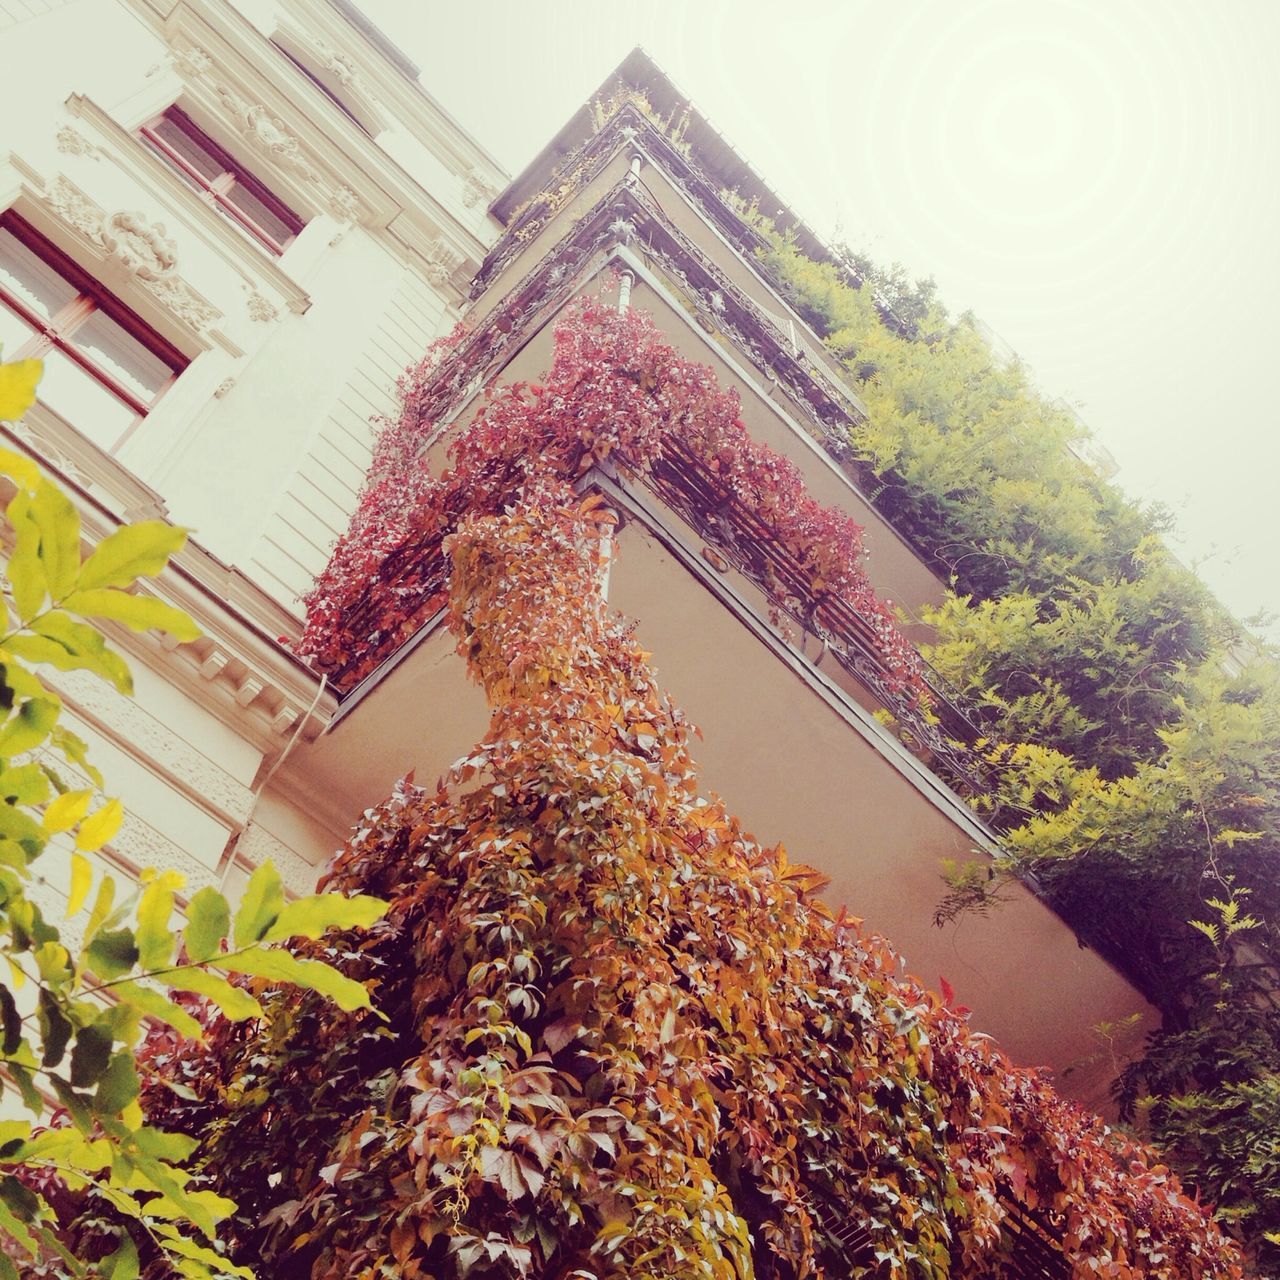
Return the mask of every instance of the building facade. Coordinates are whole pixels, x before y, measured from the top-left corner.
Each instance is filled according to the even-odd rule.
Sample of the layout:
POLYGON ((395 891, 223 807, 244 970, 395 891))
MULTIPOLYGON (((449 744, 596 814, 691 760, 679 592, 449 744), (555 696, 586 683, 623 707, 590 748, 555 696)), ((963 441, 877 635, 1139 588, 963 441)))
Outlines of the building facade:
MULTIPOLYGON (((206 636, 182 647, 120 633, 138 680, 133 702, 62 674, 55 680, 130 818, 105 858, 117 870, 177 866, 189 883, 235 886, 265 857, 305 894, 351 826, 409 770, 425 781, 444 773, 483 732, 486 710, 440 620, 440 546, 400 538, 369 590, 343 600, 339 644, 313 665, 294 655, 303 624, 300 602, 356 507, 379 421, 395 415, 400 374, 461 320, 462 334, 416 390, 415 458, 439 473, 494 382, 537 381, 551 360, 555 323, 576 296, 597 294, 648 313, 671 345, 739 395, 746 432, 795 468, 816 501, 863 526, 870 583, 902 612, 907 639, 924 640, 919 610, 943 599, 944 585, 867 498, 868 482, 843 442, 863 408, 821 342, 760 269, 749 205, 778 208, 779 200, 643 53, 634 53, 514 180, 422 89, 413 66, 343 0, 0 0, 6 150, 0 153, 0 312, 6 356, 41 354, 48 364, 40 401, 11 441, 39 458, 75 499, 90 537, 140 517, 172 519, 195 534, 156 590, 195 616, 206 636), (399 593, 398 626, 375 622, 372 588, 399 593)), ((932 925, 941 860, 993 849, 999 834, 974 817, 965 795, 983 786, 964 712, 936 689, 928 717, 901 695, 875 626, 849 602, 815 599, 795 558, 776 550, 698 459, 672 454, 641 478, 603 463, 580 477, 620 518, 608 600, 631 619, 672 695, 702 729, 702 775, 757 836, 786 845, 833 880, 829 894, 891 939, 926 984, 943 976, 1016 1060, 1053 1066, 1069 1091, 1097 1101, 1110 1065, 1089 1066, 1092 1025, 1148 1011, 1139 994, 1026 889, 998 915, 945 933, 932 925)), ((827 250, 785 209, 779 219, 816 258, 827 250)))

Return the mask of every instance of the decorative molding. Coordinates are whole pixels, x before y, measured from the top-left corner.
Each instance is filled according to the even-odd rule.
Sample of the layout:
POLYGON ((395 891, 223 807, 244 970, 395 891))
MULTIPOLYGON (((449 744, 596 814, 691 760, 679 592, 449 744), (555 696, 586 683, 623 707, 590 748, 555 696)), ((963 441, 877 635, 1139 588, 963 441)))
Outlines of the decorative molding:
POLYGON ((461 255, 451 248, 439 237, 434 237, 423 245, 422 255, 426 265, 425 270, 428 280, 439 289, 453 287, 453 277, 463 267, 465 259, 461 255))
POLYGON ((222 317, 222 313, 176 274, 178 262, 176 246, 166 233, 163 224, 149 221, 143 213, 136 211, 107 212, 60 173, 44 195, 43 205, 52 215, 78 231, 102 252, 106 259, 148 291, 172 314, 193 330, 203 333, 222 317))
POLYGON ((70 125, 63 125, 59 130, 56 136, 56 142, 58 151, 64 154, 75 155, 87 155, 95 159, 99 159, 100 149, 86 138, 80 132, 70 125))
POLYGON ((279 319, 279 311, 271 302, 255 289, 249 294, 247 308, 250 319, 256 322, 271 322, 279 319))
POLYGON ((462 187, 462 201, 464 206, 470 209, 479 206, 488 207, 500 192, 498 187, 482 178, 473 169, 464 176, 462 187))
POLYGON ((204 76, 210 72, 213 66, 213 60, 207 52, 198 46, 193 45, 185 47, 172 49, 171 55, 176 69, 185 76, 194 77, 204 76))
POLYGON ((118 211, 103 218, 99 234, 101 242, 108 255, 128 273, 148 283, 166 279, 175 272, 177 264, 177 245, 167 234, 163 223, 150 223, 138 211, 118 211))
POLYGON ((377 96, 371 88, 353 59, 348 53, 333 46, 310 30, 290 25, 280 30, 280 34, 306 49, 321 73, 329 72, 355 101, 353 105, 362 113, 370 117, 374 132, 387 127, 387 121, 379 106, 377 96))
POLYGON ((366 207, 350 185, 333 183, 324 176, 317 156, 280 117, 263 104, 249 99, 218 75, 215 60, 200 46, 193 44, 172 46, 173 63, 187 81, 199 83, 211 93, 237 133, 249 147, 273 165, 311 189, 311 198, 318 207, 329 211, 342 222, 360 222, 369 216, 366 207))
POLYGON ((305 313, 312 301, 306 291, 272 258, 264 254, 223 216, 197 197, 189 185, 148 148, 138 146, 135 137, 123 129, 115 118, 84 95, 74 94, 67 99, 67 110, 84 123, 90 133, 88 143, 96 155, 110 160, 130 180, 146 188, 154 188, 190 231, 202 238, 225 258, 235 260, 238 273, 247 281, 270 286, 267 290, 297 314, 305 313))
POLYGON ((337 187, 330 199, 330 210, 339 220, 349 223, 359 222, 362 207, 358 196, 352 188, 344 184, 337 187))
POLYGON ((252 790, 178 736, 136 702, 116 692, 99 679, 84 672, 60 672, 49 676, 49 682, 65 696, 76 712, 92 722, 95 729, 151 771, 172 778, 179 788, 207 811, 230 825, 239 825, 248 817, 252 804, 252 790))

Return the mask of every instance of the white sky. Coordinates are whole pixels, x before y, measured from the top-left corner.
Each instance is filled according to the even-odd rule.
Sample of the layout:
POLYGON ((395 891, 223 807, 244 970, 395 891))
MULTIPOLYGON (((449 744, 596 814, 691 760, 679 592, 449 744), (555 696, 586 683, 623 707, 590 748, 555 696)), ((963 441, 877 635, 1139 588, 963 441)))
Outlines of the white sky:
POLYGON ((1238 615, 1280 610, 1280 570, 1275 563, 1280 485, 1275 338, 1280 285, 1280 0, 816 0, 788 5, 750 0, 650 0, 623 5, 587 0, 476 0, 444 7, 415 0, 359 0, 367 12, 421 67, 425 87, 513 173, 518 172, 636 43, 642 45, 748 160, 816 230, 938 281, 943 300, 956 312, 970 307, 1019 352, 1049 395, 1066 395, 1122 465, 1118 479, 1134 497, 1163 500, 1179 518, 1175 546, 1238 615))

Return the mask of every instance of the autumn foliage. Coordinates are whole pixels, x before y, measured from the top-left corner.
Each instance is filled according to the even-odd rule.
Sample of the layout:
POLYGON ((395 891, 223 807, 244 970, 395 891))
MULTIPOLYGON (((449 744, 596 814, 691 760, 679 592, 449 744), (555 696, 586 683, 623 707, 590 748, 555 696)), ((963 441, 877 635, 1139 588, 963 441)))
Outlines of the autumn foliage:
MULTIPOLYGON (((872 588, 863 569, 862 529, 845 513, 813 499, 796 465, 749 436, 736 392, 721 390, 712 369, 681 358, 643 312, 620 313, 599 300, 584 299, 566 310, 556 325, 554 358, 542 384, 512 383, 491 390, 483 407, 450 445, 450 467, 441 477, 432 475, 419 453, 437 424, 421 421, 421 402, 458 335, 444 342, 402 380, 403 414, 384 429, 352 524, 308 598, 308 622, 300 648, 324 669, 341 671, 339 683, 347 687, 376 667, 396 645, 410 636, 445 601, 438 546, 464 514, 497 514, 531 487, 578 477, 594 464, 606 463, 640 478, 675 442, 740 503, 799 564, 809 598, 839 597, 853 607, 874 636, 887 682, 912 698, 924 689, 918 656, 872 588)), ((780 604, 781 584, 764 584, 780 604)))
MULTIPOLYGON (((445 545, 451 564, 449 626, 493 710, 489 733, 434 791, 406 785, 370 815, 336 862, 329 888, 378 894, 394 903, 383 922, 328 949, 350 976, 369 983, 382 1015, 344 1013, 306 993, 265 993, 267 1017, 252 1027, 218 1025, 204 1047, 159 1054, 158 1062, 189 1102, 153 1088, 151 1106, 200 1136, 207 1173, 240 1202, 230 1244, 263 1274, 349 1280, 366 1277, 785 1278, 874 1274, 908 1277, 997 1276, 1009 1205, 1036 1211, 1061 1236, 1075 1276, 1224 1280, 1242 1275, 1233 1249, 1153 1158, 1009 1062, 940 998, 905 979, 889 947, 814 898, 822 878, 746 835, 718 802, 701 797, 684 718, 659 689, 631 632, 603 608, 599 577, 610 520, 563 481, 538 479, 511 513, 465 517, 445 545), (847 1221, 866 1226, 870 1252, 856 1265, 829 1231, 847 1221)), ((564 392, 520 390, 498 406, 564 392)), ((583 344, 593 330, 579 325, 566 343, 583 344)))

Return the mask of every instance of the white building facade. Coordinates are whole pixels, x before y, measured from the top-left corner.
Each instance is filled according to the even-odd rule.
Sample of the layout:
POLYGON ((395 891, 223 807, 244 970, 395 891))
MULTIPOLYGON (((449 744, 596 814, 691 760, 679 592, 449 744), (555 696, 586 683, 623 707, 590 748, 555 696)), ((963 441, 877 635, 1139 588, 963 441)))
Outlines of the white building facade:
POLYGON ((114 634, 135 672, 136 698, 128 701, 95 681, 57 675, 53 681, 130 817, 105 857, 118 873, 158 864, 183 870, 189 890, 223 882, 232 893, 256 861, 272 857, 294 892, 308 892, 354 815, 324 815, 265 784, 286 752, 319 733, 336 706, 333 696, 287 646, 300 629, 300 598, 345 526, 367 466, 377 417, 393 411, 396 377, 458 319, 462 294, 498 228, 485 211, 507 176, 417 83, 416 70, 350 7, 321 0, 4 0, 0 5, 0 337, 7 358, 39 354, 47 363, 38 403, 6 442, 31 452, 76 501, 90 539, 128 520, 161 517, 193 529, 191 541, 156 590, 192 613, 207 634, 198 643, 167 649, 154 637, 114 634))

